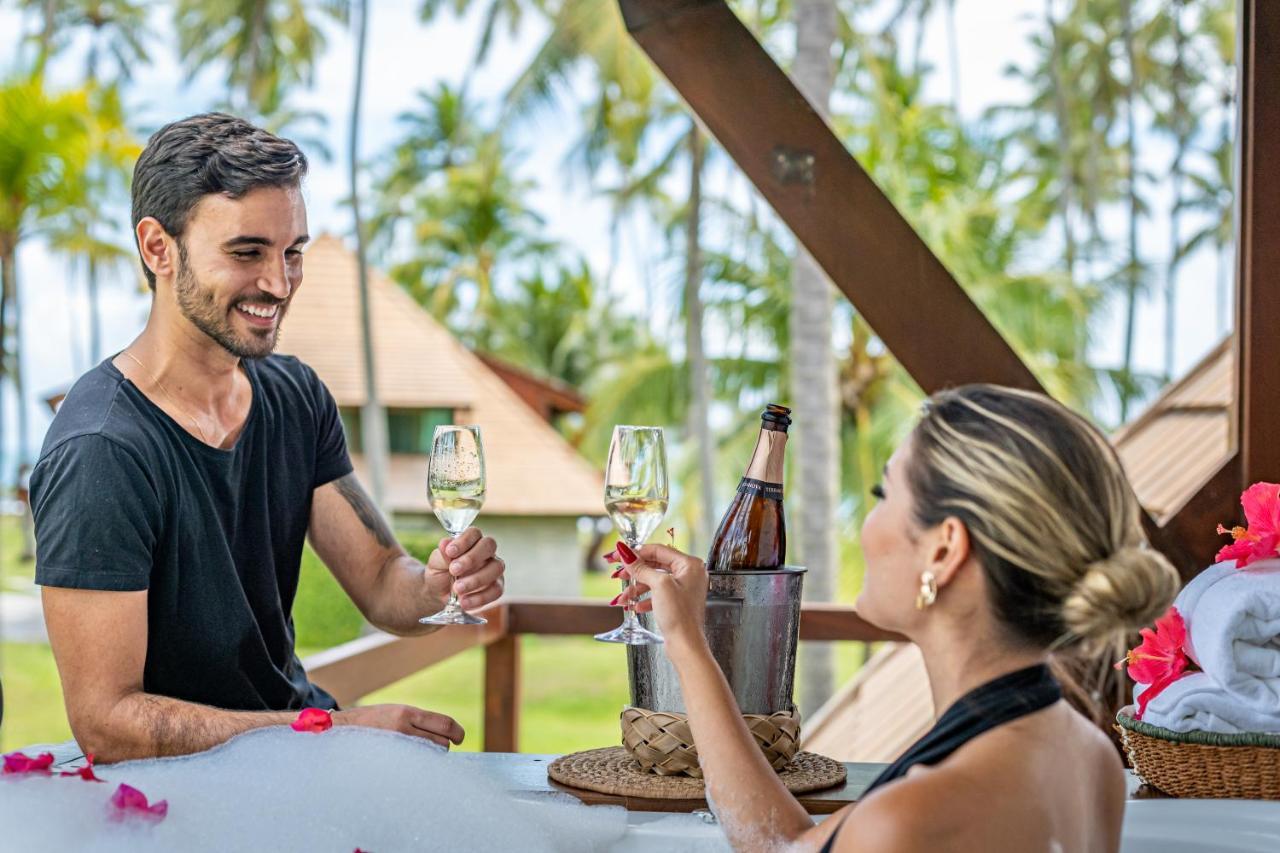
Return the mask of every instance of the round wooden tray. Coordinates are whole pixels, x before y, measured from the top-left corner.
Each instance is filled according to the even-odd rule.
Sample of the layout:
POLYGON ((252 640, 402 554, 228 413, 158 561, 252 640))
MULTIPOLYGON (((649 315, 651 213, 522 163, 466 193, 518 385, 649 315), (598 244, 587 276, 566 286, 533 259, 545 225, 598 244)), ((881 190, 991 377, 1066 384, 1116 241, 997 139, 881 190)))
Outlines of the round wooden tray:
MULTIPOLYGON (((610 795, 656 799, 698 799, 706 797, 704 780, 681 775, 662 776, 643 770, 635 759, 621 746, 594 749, 562 756, 548 766, 548 775, 552 780, 564 785, 610 795)), ((832 759, 810 752, 798 752, 789 765, 777 774, 789 791, 795 794, 817 791, 843 784, 846 779, 846 770, 842 764, 832 759)))

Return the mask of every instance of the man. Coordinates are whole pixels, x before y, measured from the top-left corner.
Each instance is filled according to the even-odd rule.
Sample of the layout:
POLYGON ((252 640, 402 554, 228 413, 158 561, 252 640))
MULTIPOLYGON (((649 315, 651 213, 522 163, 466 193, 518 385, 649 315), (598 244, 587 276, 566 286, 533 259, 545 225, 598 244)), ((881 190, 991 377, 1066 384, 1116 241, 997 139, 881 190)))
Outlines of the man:
MULTIPOLYGON (((144 271, 155 295, 146 328, 126 349, 84 375, 69 392, 46 438, 31 481, 37 532, 37 578, 73 733, 82 748, 107 761, 202 751, 248 729, 291 722, 302 707, 335 708, 332 697, 309 682, 295 653, 291 612, 306 537, 370 623, 402 635, 432 630, 416 620, 439 609, 453 586, 466 609, 482 606, 500 597, 504 567, 493 541, 471 528, 433 553, 426 566, 407 556, 353 474, 335 402, 312 370, 294 358, 272 355, 280 325, 302 282, 307 220, 300 186, 308 161, 294 144, 228 115, 205 114, 168 125, 151 138, 134 169, 132 221, 144 271)), ((448 717, 405 706, 382 705, 334 711, 333 722, 395 730, 443 744, 462 742, 463 730, 448 717)))

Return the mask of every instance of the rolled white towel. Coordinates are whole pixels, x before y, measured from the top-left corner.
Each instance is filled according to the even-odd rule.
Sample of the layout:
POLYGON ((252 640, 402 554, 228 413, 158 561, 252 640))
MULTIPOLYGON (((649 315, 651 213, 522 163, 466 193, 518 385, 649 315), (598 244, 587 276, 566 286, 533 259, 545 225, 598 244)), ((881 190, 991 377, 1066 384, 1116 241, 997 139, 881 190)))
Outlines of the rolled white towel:
POLYGON ((1245 569, 1235 569, 1233 561, 1212 566, 1190 582, 1175 602, 1188 628, 1187 653, 1213 681, 1240 699, 1257 707, 1280 710, 1280 559, 1256 562, 1245 569))
MULTIPOLYGON (((1227 734, 1250 732, 1280 734, 1280 701, 1273 701, 1268 705, 1251 702, 1226 690, 1205 672, 1193 672, 1173 682, 1149 702, 1142 717, 1142 721, 1176 732, 1205 731, 1227 734)), ((1135 689, 1135 697, 1140 696, 1147 685, 1138 685, 1135 689)))

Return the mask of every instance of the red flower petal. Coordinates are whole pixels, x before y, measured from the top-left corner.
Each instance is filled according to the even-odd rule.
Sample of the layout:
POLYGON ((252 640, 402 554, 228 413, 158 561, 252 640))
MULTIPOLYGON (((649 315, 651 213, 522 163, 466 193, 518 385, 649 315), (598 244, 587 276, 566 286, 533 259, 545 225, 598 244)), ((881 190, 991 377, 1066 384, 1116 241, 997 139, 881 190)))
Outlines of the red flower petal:
POLYGON ((1184 672, 1170 674, 1151 684, 1138 698, 1135 719, 1141 720, 1149 703, 1174 682, 1185 675, 1191 674, 1184 672))
POLYGON ((317 708, 306 708, 301 711, 291 726, 296 732, 321 733, 331 728, 333 724, 330 711, 317 708))
POLYGON ((7 774, 28 774, 51 775, 50 768, 54 759, 52 753, 44 753, 32 758, 20 752, 14 752, 3 756, 3 769, 0 773, 7 774))
POLYGON ((94 772, 94 757, 92 753, 86 756, 87 765, 77 770, 71 771, 64 771, 59 774, 63 777, 74 776, 79 776, 83 781, 103 782, 107 781, 96 776, 94 772))
POLYGON ((167 801, 162 800, 150 805, 144 793, 122 782, 117 788, 110 801, 111 814, 110 819, 120 821, 133 817, 152 822, 160 822, 167 814, 167 801))
POLYGON ((1235 559, 1237 568, 1243 568, 1256 561, 1280 556, 1280 484, 1261 482, 1251 485, 1240 497, 1248 525, 1247 529, 1238 526, 1229 530, 1219 523, 1217 530, 1219 534, 1230 534, 1234 541, 1220 550, 1217 556, 1218 562, 1235 559))
POLYGON ((1186 641, 1186 625, 1176 607, 1170 607, 1168 611, 1156 621, 1154 630, 1146 627, 1139 632, 1143 641, 1126 655, 1129 676, 1137 683, 1154 684, 1168 678, 1176 677, 1186 670, 1189 661, 1183 648, 1186 641))
POLYGON ((1249 529, 1252 534, 1259 536, 1280 532, 1280 484, 1259 482, 1249 487, 1241 496, 1241 503, 1244 510, 1249 529))

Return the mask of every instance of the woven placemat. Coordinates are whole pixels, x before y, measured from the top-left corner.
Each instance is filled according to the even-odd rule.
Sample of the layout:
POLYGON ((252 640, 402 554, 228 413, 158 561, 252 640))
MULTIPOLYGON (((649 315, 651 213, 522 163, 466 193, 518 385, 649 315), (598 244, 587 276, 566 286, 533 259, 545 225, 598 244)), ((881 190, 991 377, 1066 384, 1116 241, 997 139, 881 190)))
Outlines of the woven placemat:
MULTIPOLYGON (((660 799, 700 799, 705 797, 705 786, 703 780, 685 776, 660 776, 643 770, 621 745, 590 750, 562 756, 548 766, 548 775, 552 780, 568 786, 611 795, 660 799)), ((842 764, 832 759, 810 752, 799 752, 788 766, 777 775, 793 794, 813 792, 842 784, 846 781, 846 770, 842 764)))

